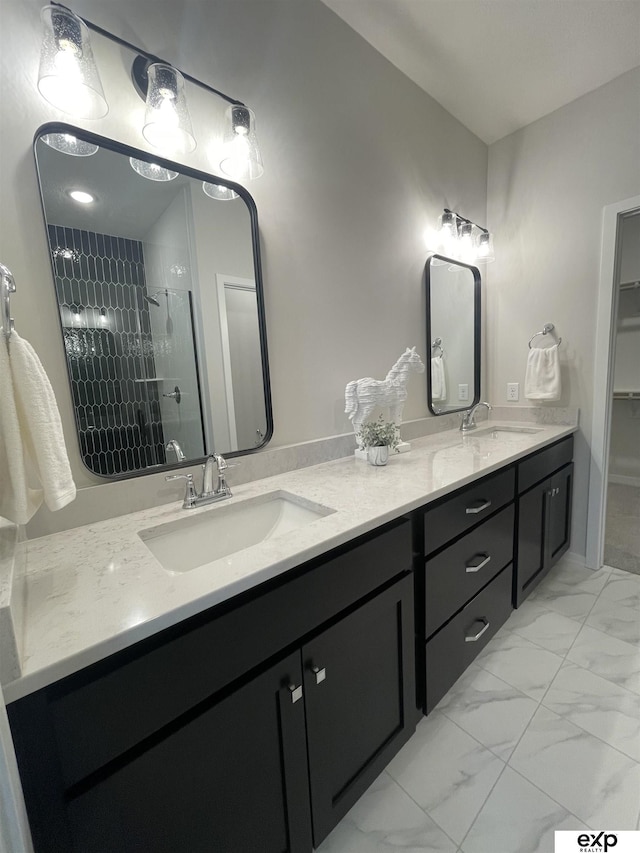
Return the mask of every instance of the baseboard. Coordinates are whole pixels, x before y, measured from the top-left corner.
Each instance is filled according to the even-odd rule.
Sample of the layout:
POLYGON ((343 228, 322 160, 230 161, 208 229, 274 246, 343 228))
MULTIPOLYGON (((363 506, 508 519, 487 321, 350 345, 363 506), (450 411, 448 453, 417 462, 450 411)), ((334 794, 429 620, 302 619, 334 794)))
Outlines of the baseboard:
POLYGON ((631 486, 640 488, 640 477, 636 477, 624 475, 619 475, 610 473, 608 477, 608 482, 614 484, 631 486))

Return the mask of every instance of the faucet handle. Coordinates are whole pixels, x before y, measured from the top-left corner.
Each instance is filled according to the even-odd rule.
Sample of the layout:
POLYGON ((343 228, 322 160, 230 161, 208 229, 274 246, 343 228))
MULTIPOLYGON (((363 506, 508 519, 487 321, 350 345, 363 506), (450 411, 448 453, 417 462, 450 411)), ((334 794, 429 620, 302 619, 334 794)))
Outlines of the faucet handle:
POLYGON ((165 481, 172 481, 182 479, 186 480, 186 485, 185 494, 183 502, 183 508, 190 508, 194 507, 196 503, 197 495, 194 484, 193 474, 188 473, 184 474, 165 475, 165 481))

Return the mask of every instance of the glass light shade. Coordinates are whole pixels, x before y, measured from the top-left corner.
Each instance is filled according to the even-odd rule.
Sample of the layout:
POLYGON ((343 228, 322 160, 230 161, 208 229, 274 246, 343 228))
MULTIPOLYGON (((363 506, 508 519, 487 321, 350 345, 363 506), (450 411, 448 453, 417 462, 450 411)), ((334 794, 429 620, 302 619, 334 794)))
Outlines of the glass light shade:
POLYGON ((462 222, 459 228, 459 235, 457 243, 455 257, 463 263, 474 264, 476 254, 473 235, 473 224, 469 222, 462 222))
POLYGON ((164 168, 156 164, 130 157, 129 160, 131 167, 134 171, 146 179, 161 182, 167 182, 173 180, 178 176, 178 172, 164 168))
POLYGON ((62 111, 81 118, 96 119, 107 115, 108 108, 98 71, 94 61, 88 30, 84 22, 68 9, 55 6, 45 6, 41 14, 44 29, 39 68, 38 88, 44 99, 62 111))
POLYGON ((226 119, 227 125, 224 136, 223 145, 223 154, 220 164, 220 168, 225 174, 238 181, 255 179, 261 176, 264 170, 255 129, 255 117, 252 111, 244 106, 233 104, 226 110, 226 119))
MULTIPOLYGON (((438 220, 437 240, 438 240, 437 252, 448 257, 455 257, 457 252, 456 248, 458 240, 457 218, 455 213, 445 210, 438 220)), ((431 265, 436 266, 447 264, 443 261, 437 259, 431 259, 431 265)))
POLYGON ((145 117, 142 132, 146 140, 152 145, 157 148, 181 154, 189 153, 195 149, 196 141, 192 131, 192 126, 185 93, 184 80, 180 72, 171 66, 161 63, 152 63, 147 70, 148 82, 145 117))
POLYGON ((203 182, 202 187, 204 193, 213 199, 226 201, 227 200, 232 200, 239 197, 238 194, 228 187, 220 184, 216 184, 208 182, 203 182))
POLYGON ((489 232, 481 232, 478 236, 476 246, 476 263, 489 263, 495 261, 494 247, 493 242, 493 235, 489 232))
POLYGON ((42 141, 52 148, 62 153, 72 156, 84 157, 91 156, 99 151, 99 146, 77 138, 71 134, 65 133, 52 133, 41 136, 42 141))

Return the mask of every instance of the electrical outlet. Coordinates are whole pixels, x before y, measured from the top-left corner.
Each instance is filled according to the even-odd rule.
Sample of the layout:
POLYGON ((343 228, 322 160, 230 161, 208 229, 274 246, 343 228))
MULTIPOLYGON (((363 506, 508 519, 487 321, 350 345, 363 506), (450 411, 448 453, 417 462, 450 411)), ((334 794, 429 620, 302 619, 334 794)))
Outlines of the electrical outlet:
POLYGON ((506 397, 507 401, 519 401, 519 383, 515 382, 513 383, 507 383, 507 393, 506 397))
POLYGON ((458 384, 458 397, 459 401, 469 401, 469 387, 467 383, 463 384, 458 384))

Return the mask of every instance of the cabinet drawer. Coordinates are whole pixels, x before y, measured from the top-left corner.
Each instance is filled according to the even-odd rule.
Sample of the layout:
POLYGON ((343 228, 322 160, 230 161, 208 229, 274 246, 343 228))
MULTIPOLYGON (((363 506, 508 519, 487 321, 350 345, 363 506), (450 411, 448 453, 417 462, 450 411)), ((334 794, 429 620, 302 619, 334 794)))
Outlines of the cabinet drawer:
POLYGON ((433 633, 495 576, 505 565, 513 560, 515 506, 510 505, 426 562, 425 571, 425 638, 433 633))
POLYGON ((509 502, 514 499, 515 483, 515 470, 511 468, 472 484, 434 508, 426 510, 424 521, 425 554, 429 555, 453 539, 457 537, 509 502))
POLYGON ((518 494, 522 493, 537 483, 545 479, 558 469, 571 462, 573 457, 573 435, 525 459, 518 464, 518 494))
POLYGON ((512 577, 512 565, 509 565, 457 615, 426 643, 426 713, 430 712, 503 624, 511 613, 512 577))
MULTIPOLYGON (((400 520, 385 528, 384 532, 306 564, 278 586, 235 605, 231 602, 204 613, 45 689, 51 723, 61 760, 61 768, 65 787, 73 784, 121 754, 198 704, 392 579, 412 567, 411 526, 408 520, 400 520)), ((10 706, 11 717, 19 724, 20 706, 33 698, 27 697, 10 706)))

